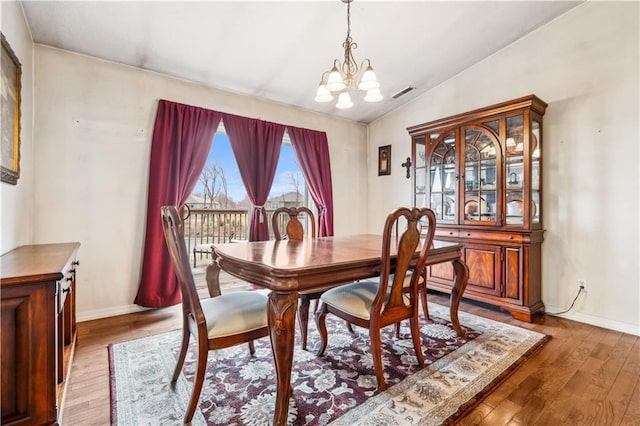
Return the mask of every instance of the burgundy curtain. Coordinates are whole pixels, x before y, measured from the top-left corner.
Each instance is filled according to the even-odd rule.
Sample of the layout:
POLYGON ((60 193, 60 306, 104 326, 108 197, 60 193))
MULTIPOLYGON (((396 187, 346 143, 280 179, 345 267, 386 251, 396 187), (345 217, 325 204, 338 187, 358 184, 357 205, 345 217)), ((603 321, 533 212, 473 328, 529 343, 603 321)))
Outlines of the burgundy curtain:
POLYGON ((265 241, 269 239, 268 220, 264 206, 270 192, 279 158, 285 126, 279 124, 228 114, 224 114, 224 124, 247 194, 253 205, 249 235, 249 241, 265 241))
POLYGON ((160 100, 158 106, 151 148, 145 241, 141 280, 138 292, 134 302, 139 305, 149 307, 165 307, 181 302, 181 293, 165 243, 161 224, 160 207, 164 205, 182 205, 193 190, 205 165, 216 132, 222 116, 219 112, 182 104, 160 100))
POLYGON ((311 195, 319 211, 318 236, 334 236, 333 217, 333 204, 331 170, 327 137, 325 132, 287 126, 288 131, 291 142, 299 162, 311 195))

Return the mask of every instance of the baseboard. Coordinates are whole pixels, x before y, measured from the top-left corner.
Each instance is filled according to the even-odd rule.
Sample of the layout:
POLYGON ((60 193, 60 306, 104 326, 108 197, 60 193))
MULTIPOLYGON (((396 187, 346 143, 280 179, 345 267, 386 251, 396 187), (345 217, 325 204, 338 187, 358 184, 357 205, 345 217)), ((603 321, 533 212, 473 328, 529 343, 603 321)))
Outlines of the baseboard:
POLYGON ((578 312, 554 315, 548 312, 556 312, 561 311, 564 309, 550 306, 546 306, 547 315, 552 315, 600 327, 633 335, 640 336, 640 326, 590 315, 578 312))
POLYGON ((129 305, 121 306, 116 307, 86 311, 79 311, 76 313, 77 321, 80 322, 98 319, 131 313, 144 311, 150 309, 133 304, 129 305))

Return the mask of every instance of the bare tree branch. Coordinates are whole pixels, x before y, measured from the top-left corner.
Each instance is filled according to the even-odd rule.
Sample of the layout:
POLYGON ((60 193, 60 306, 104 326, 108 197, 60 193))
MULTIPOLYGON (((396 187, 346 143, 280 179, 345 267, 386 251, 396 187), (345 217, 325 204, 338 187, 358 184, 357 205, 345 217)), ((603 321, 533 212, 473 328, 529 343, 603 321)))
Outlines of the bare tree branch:
POLYGON ((300 204, 301 188, 301 183, 300 174, 297 173, 292 171, 288 171, 290 172, 287 172, 287 177, 293 188, 296 194, 296 205, 300 204))
POLYGON ((204 192, 203 196, 205 205, 208 204, 211 209, 216 207, 221 208, 228 209, 230 201, 233 202, 228 196, 228 186, 224 168, 215 161, 207 165, 202 171, 199 179, 203 186, 204 192))

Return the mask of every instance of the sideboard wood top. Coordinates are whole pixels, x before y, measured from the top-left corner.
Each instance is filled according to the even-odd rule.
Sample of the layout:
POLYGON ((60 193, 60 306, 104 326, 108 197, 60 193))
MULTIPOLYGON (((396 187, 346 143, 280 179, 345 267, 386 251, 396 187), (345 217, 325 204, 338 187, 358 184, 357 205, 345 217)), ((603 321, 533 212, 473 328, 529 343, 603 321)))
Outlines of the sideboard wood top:
POLYGON ((12 285, 46 281, 59 280, 64 276, 64 272, 71 268, 71 264, 75 259, 76 254, 80 246, 78 242, 70 243, 45 244, 21 246, 1 256, 0 283, 1 287, 12 285))

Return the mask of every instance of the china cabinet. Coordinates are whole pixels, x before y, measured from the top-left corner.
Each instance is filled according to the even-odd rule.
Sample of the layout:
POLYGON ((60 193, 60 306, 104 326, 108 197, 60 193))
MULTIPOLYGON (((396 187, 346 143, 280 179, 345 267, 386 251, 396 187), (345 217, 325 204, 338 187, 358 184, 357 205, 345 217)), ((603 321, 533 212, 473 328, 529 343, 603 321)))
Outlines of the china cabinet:
MULTIPOLYGON (((544 309, 541 297, 541 245, 543 241, 542 206, 542 120, 547 104, 532 95, 407 128, 412 140, 412 184, 414 206, 433 208, 437 218, 436 238, 464 243, 464 258, 470 270, 469 281, 463 297, 499 306, 521 320, 531 321, 532 315, 544 309)), ((453 284, 453 271, 449 265, 437 265, 428 270, 428 288, 449 292, 453 284)))

